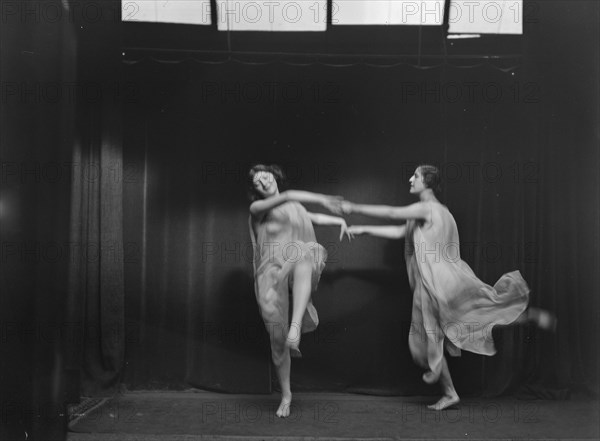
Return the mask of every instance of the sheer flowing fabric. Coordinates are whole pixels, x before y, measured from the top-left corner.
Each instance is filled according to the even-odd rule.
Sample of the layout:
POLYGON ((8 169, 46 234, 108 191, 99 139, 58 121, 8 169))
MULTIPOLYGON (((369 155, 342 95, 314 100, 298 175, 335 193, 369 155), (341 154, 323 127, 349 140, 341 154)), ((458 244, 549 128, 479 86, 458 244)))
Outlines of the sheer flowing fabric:
MULTIPOLYGON (((327 252, 323 246, 317 243, 312 223, 305 208, 298 202, 287 202, 269 211, 261 221, 253 223, 251 217, 249 223, 254 252, 254 267, 255 293, 259 306, 268 304, 277 308, 281 317, 288 319, 289 296, 292 290, 293 282, 293 270, 298 263, 306 260, 310 261, 312 268, 312 291, 316 290, 327 256, 327 252)), ((318 313, 310 299, 302 323, 302 333, 310 332, 317 328, 319 322, 318 313)), ((268 326, 280 324, 264 323, 268 326)), ((287 321, 284 326, 288 326, 287 321)))
POLYGON ((413 358, 417 364, 432 371, 437 379, 441 371, 444 347, 451 356, 459 356, 461 349, 484 355, 492 355, 496 352, 491 329, 496 325, 507 325, 516 320, 526 309, 529 299, 529 288, 518 270, 503 275, 493 287, 478 279, 468 264, 461 260, 458 230, 453 216, 445 206, 436 202, 430 202, 431 223, 426 225, 411 220, 407 224, 407 236, 405 252, 409 281, 414 294, 409 345, 413 358))

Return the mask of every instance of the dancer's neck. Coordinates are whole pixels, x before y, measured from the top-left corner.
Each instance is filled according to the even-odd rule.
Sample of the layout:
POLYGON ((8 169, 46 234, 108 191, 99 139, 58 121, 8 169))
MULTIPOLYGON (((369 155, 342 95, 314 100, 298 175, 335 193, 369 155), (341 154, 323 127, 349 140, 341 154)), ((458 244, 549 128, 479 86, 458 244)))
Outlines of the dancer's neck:
POLYGON ((438 201, 433 192, 431 189, 427 188, 428 189, 423 190, 419 195, 421 201, 424 202, 432 202, 430 201, 438 202, 438 201))

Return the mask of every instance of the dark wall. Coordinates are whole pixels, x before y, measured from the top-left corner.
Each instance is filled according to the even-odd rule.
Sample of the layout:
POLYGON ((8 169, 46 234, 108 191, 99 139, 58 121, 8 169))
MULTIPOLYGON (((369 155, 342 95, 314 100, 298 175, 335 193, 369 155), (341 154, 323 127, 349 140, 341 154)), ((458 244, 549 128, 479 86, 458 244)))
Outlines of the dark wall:
MULTIPOLYGON (((352 52, 349 41, 361 40, 373 54, 410 53, 416 57, 388 62, 339 57, 316 62, 271 56, 235 56, 229 63, 218 57, 155 51, 127 51, 124 69, 129 94, 126 98, 124 155, 127 172, 124 193, 125 241, 131 252, 126 268, 126 317, 132 333, 127 346, 126 382, 132 387, 185 387, 186 383, 222 391, 269 391, 268 346, 253 296, 244 178, 248 165, 257 161, 283 164, 294 188, 341 195, 353 201, 402 205, 412 201, 406 184, 416 164, 424 161, 438 164, 447 177, 443 199, 458 220, 463 257, 483 280, 492 285, 502 273, 519 268, 532 288, 531 304, 557 311, 561 325, 556 337, 527 330, 499 331, 500 356, 488 359, 468 354, 452 363, 460 392, 500 391, 523 382, 562 387, 577 385, 597 387, 596 323, 598 275, 593 271, 598 261, 598 7, 593 2, 540 2, 516 47, 514 37, 490 37, 477 41, 446 43, 429 33, 431 51, 464 54, 465 58, 433 58, 419 65, 415 44, 398 53, 389 42, 394 30, 355 29, 331 32, 330 52, 352 52), (470 59, 465 55, 499 51, 502 38, 521 55, 498 60, 470 59), (345 46, 339 38, 343 31, 349 36, 345 46)), ((340 244, 335 230, 319 227, 317 237, 330 251, 330 259, 314 300, 323 322, 319 331, 302 339, 304 359, 293 364, 292 379, 295 389, 374 391, 380 393, 428 393, 407 349, 411 299, 402 257, 403 243, 366 238, 340 244)), ((292 52, 313 52, 316 37, 283 36, 276 44, 264 43, 271 36, 249 34, 259 48, 272 50, 288 42, 292 52)), ((151 25, 133 25, 155 43, 151 25)), ((225 36, 202 30, 216 46, 225 36)), ((187 39, 179 45, 198 49, 203 42, 187 39)), ((179 44, 166 34, 164 47, 179 44)), ((245 48, 240 35, 233 35, 238 48, 245 48)), ((134 33, 125 29, 125 47, 134 33)), ((146 41, 144 35, 136 34, 135 43, 146 41)), ((351 217, 352 224, 367 221, 351 217)))

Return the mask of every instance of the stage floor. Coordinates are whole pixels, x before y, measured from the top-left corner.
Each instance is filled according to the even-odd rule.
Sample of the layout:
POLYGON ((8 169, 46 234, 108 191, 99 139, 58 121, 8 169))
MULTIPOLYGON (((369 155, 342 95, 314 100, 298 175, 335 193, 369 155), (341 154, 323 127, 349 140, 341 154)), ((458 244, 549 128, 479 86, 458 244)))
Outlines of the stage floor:
POLYGON ((154 391, 150 392, 130 392, 107 401, 71 422, 67 441, 143 440, 148 441, 177 441, 241 439, 258 440, 329 440, 454 439, 508 439, 512 440, 555 439, 600 439, 599 406, 597 401, 580 399, 561 401, 527 401, 510 398, 465 398, 457 407, 440 412, 431 411, 425 406, 433 401, 435 397, 381 397, 345 394, 321 393, 295 393, 292 414, 288 419, 278 419, 273 415, 279 400, 277 395, 232 395, 193 390, 181 392, 154 391))

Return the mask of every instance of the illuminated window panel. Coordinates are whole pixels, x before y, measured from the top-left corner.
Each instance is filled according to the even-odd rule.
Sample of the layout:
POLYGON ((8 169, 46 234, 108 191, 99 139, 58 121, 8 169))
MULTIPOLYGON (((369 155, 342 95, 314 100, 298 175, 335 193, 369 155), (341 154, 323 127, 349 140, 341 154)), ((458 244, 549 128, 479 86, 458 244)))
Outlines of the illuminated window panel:
POLYGON ((332 7, 332 24, 337 25, 443 25, 445 0, 338 0, 334 0, 332 7))
POLYGON ((154 0, 138 0, 136 1, 122 0, 122 21, 156 22, 156 5, 154 0))
POLYGON ((327 4, 326 0, 317 0, 275 1, 269 0, 263 1, 241 0, 217 0, 218 30, 223 31, 325 31, 327 17, 326 10, 327 4))
POLYGON ((480 0, 476 1, 468 0, 451 0, 449 8, 449 32, 460 34, 523 34, 523 4, 522 0, 480 0))
POLYGON ((122 0, 122 21, 141 22, 172 23, 202 25, 211 25, 211 12, 210 0, 122 0))

